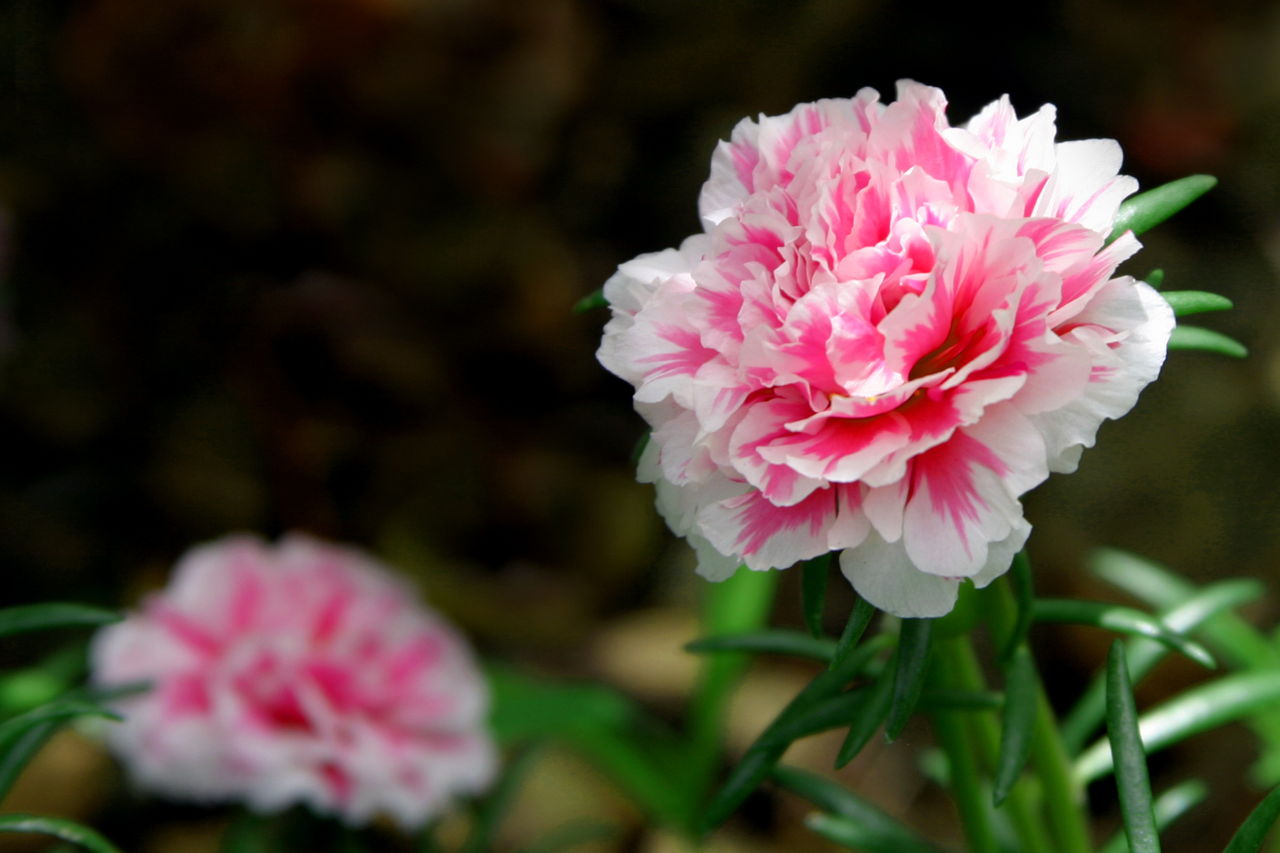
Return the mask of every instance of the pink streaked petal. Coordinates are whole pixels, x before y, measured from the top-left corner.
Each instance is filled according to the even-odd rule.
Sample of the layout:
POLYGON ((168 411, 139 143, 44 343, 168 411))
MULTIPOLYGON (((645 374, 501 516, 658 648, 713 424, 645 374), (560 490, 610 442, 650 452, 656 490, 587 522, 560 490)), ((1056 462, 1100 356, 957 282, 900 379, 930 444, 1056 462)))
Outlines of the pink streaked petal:
POLYGON ((912 494, 905 509, 903 539, 908 553, 918 570, 946 577, 969 577, 980 571, 987 561, 989 543, 1007 538, 1022 515, 1016 495, 1047 477, 1044 446, 1037 429, 1008 405, 994 409, 978 424, 954 435, 949 441, 912 460, 911 481, 912 494))
POLYGON ((887 542, 873 530, 859 546, 844 550, 839 559, 841 570, 859 596, 881 610, 903 618, 932 618, 944 615, 953 608, 958 594, 959 581, 921 572, 911 563, 901 542, 887 542))
POLYGON ((894 411, 874 417, 854 419, 828 418, 819 422, 818 429, 812 433, 789 433, 774 440, 759 450, 761 457, 770 462, 781 464, 818 482, 855 482, 888 455, 906 445, 910 436, 910 426, 905 417, 894 411))
POLYGON ((819 478, 803 476, 783 461, 773 461, 761 454, 763 450, 777 443, 786 443, 795 435, 786 425, 789 421, 808 413, 808 405, 794 394, 754 403, 734 430, 729 445, 730 454, 734 467, 773 504, 780 506, 790 506, 799 502, 824 483, 819 478))
POLYGON ((775 506, 754 489, 740 496, 708 506, 698 515, 698 527, 720 554, 739 554, 747 567, 753 569, 784 568, 798 561, 812 558, 827 552, 829 536, 838 511, 837 488, 826 488, 814 492, 797 504, 786 507, 775 506))

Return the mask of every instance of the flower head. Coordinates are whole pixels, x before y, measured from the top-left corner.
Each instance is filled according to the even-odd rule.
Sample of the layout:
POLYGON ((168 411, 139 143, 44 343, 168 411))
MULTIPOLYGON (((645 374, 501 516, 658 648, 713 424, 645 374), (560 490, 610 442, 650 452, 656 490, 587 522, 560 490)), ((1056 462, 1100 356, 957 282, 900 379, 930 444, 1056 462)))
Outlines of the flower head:
POLYGON ((598 354, 606 368, 635 385, 635 405, 653 428, 639 476, 656 483, 658 507, 671 527, 695 546, 703 575, 722 579, 744 562, 751 569, 779 568, 834 550, 856 591, 878 607, 902 616, 936 616, 951 610, 962 579, 983 586, 1006 570, 1030 531, 1018 498, 1054 471, 1071 471, 1103 420, 1123 415, 1161 368, 1174 317, 1152 288, 1113 271, 1140 246, 1130 232, 1107 244, 1118 207, 1137 182, 1118 173, 1122 152, 1113 140, 1056 142, 1053 106, 1019 120, 1005 97, 991 104, 963 127, 950 127, 941 90, 903 80, 895 103, 881 104, 875 91, 798 106, 787 115, 742 121, 716 150, 699 205, 703 229, 678 247, 625 262, 604 287, 613 312, 598 354))
POLYGON ((273 547, 249 537, 233 537, 195 548, 180 560, 171 583, 122 623, 103 629, 93 641, 92 662, 95 683, 108 686, 150 681, 150 690, 117 702, 125 721, 109 729, 110 744, 142 787, 170 797, 201 800, 241 800, 258 811, 276 811, 300 803, 360 824, 383 812, 407 828, 422 824, 445 808, 452 796, 482 790, 495 773, 495 751, 484 725, 487 702, 486 686, 463 640, 435 614, 418 604, 409 589, 366 555, 293 534, 273 547))

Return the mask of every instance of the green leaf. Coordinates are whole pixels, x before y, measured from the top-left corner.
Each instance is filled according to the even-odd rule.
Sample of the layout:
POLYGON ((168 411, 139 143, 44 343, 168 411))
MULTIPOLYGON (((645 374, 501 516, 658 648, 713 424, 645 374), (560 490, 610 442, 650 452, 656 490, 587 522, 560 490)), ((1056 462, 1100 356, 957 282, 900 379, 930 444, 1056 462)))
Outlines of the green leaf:
POLYGON ((34 756, 53 733, 71 719, 83 716, 95 716, 119 720, 118 715, 99 706, 85 701, 61 699, 36 708, 5 721, 0 727, 0 801, 5 797, 27 763, 34 756))
POLYGON ((1024 549, 1016 554, 1011 565, 1010 576, 1017 610, 1015 622, 1004 642, 1002 657, 1006 661, 1010 659, 1016 650, 1025 641, 1033 616, 1034 588, 1029 557, 1024 549))
POLYGON ((1140 234, 1159 224, 1187 206, 1216 185, 1217 179, 1208 175, 1190 175, 1129 198, 1120 205, 1112 232, 1107 242, 1115 239, 1128 230, 1140 234))
POLYGON ((780 765, 773 772, 773 778, 782 787, 808 800, 828 814, 812 816, 807 822, 813 830, 834 841, 872 853, 939 853, 939 849, 926 841, 913 831, 842 786, 820 776, 780 765))
MULTIPOLYGON (((1197 593, 1196 587, 1159 564, 1118 549, 1098 549, 1090 557, 1089 566, 1093 574, 1157 608, 1166 609, 1176 607, 1197 593)), ((1280 668, 1280 650, 1245 620, 1230 612, 1222 612, 1206 620, 1199 632, 1229 664, 1257 669, 1280 668)))
POLYGON ((695 653, 738 652, 775 654, 810 658, 827 663, 832 660, 837 642, 828 638, 817 638, 798 632, 778 629, 703 638, 687 643, 684 650, 695 653))
POLYGON ((1179 317, 1208 312, 1227 310, 1234 307, 1231 300, 1223 296, 1213 293, 1201 291, 1171 291, 1161 294, 1173 309, 1175 316, 1179 317))
POLYGON ((1145 637, 1158 641, 1178 651, 1207 668, 1217 668, 1212 656, 1204 647, 1180 634, 1170 630, 1149 614, 1131 608, 1098 602, 1062 599, 1040 598, 1033 605, 1033 616, 1036 621, 1084 624, 1121 633, 1145 637))
POLYGON ((759 740, 762 744, 788 746, 795 740, 848 724, 859 708, 867 703, 871 691, 870 687, 861 687, 823 698, 805 708, 802 712, 790 715, 769 727, 759 740))
MULTIPOLYGON (((1204 800, 1208 792, 1207 786, 1200 780, 1192 779, 1183 782, 1169 789, 1157 797, 1153 805, 1153 809, 1157 829, 1162 832, 1177 819, 1204 800)), ((1131 853, 1125 833, 1122 831, 1115 834, 1101 850, 1100 853, 1131 853)))
MULTIPOLYGON (((872 661, 892 640, 881 635, 851 650, 842 658, 838 657, 830 668, 820 673, 796 696, 758 737, 713 796, 703 813, 702 828, 708 831, 722 823, 767 776, 794 738, 811 729, 814 719, 832 711, 830 700, 850 681, 866 669, 872 661)), ((856 609, 849 619, 851 623, 860 618, 856 609)), ((852 711, 845 707, 846 719, 852 717, 852 711)), ((836 703, 843 701, 837 696, 836 703)))
MULTIPOLYGON (((1233 674, 1192 688, 1145 714, 1139 721, 1143 744, 1149 754, 1194 735, 1274 706, 1280 699, 1280 671, 1253 671, 1233 674)), ((1113 765, 1105 744, 1095 743, 1084 752, 1076 762, 1076 772, 1083 781, 1091 781, 1109 772, 1113 765)))
POLYGON ((498 783, 477 807, 471 831, 458 853, 484 853, 491 850, 501 821, 505 816, 519 790, 535 763, 541 758, 543 749, 542 744, 533 744, 525 748, 506 763, 498 783))
POLYGON ((875 613, 877 609, 864 599, 859 598, 855 604, 838 641, 835 653, 831 665, 833 669, 848 655, 857 644, 875 613))
POLYGON ((1123 641, 1115 641, 1110 649, 1107 666, 1107 731, 1114 764, 1122 818, 1131 853, 1159 853, 1160 847, 1154 814, 1145 753, 1139 730, 1138 717, 1127 669, 1123 641))
POLYGON ((615 729, 629 725, 639 717, 640 711, 630 700, 613 690, 596 684, 580 684, 544 680, 520 673, 510 668, 490 666, 488 676, 492 697, 491 727, 495 737, 501 744, 513 744, 527 740, 570 735, 582 727, 615 729))
POLYGON ((1146 276, 1145 281, 1149 286, 1158 291, 1160 290, 1164 280, 1165 274, 1163 269, 1155 268, 1146 276))
POLYGON ((1035 668, 1030 651, 1025 643, 1018 646, 1009 662, 1006 675, 1005 699, 1002 717, 1001 739, 993 789, 993 805, 999 807, 1005 800, 1020 776, 1030 754, 1037 707, 1037 693, 1038 685, 1035 668))
POLYGON ((497 740, 504 745, 554 737, 574 748, 609 775, 647 811, 666 825, 681 826, 689 819, 688 807, 672 782, 672 768, 657 765, 665 746, 671 746, 669 734, 626 697, 601 686, 590 684, 568 684, 540 680, 500 667, 490 667, 488 673, 492 696, 491 727, 497 740))
POLYGON ((998 692, 987 690, 932 688, 926 685, 919 702, 918 708, 922 710, 935 711, 993 711, 1003 709, 1005 701, 1004 695, 998 692))
POLYGON ((1261 847, 1268 833, 1280 815, 1280 786, 1272 790, 1253 810, 1235 833, 1223 853, 1256 853, 1261 847))
POLYGON ((899 642, 894 670, 894 682, 890 707, 885 727, 888 738, 893 741, 899 736, 913 713, 921 695, 928 666, 933 619, 903 619, 901 623, 899 642))
POLYGON ((814 639, 823 637, 823 615, 831 555, 829 553, 802 563, 802 604, 805 622, 814 639))
POLYGON ((608 307, 608 303, 603 292, 603 288, 599 288, 578 300, 571 309, 573 314, 582 314, 595 309, 608 307))
POLYGON ((25 833, 47 835, 76 844, 95 853, 121 853, 120 849, 94 830, 90 828, 66 819, 25 814, 0 814, 0 832, 25 833))
POLYGON ((74 603, 55 602, 11 607, 0 610, 0 637, 39 630, 74 627, 96 627, 120 621, 124 616, 120 612, 74 603))
POLYGON ((786 750, 788 744, 766 745, 757 742, 746 752, 741 760, 733 767, 725 781, 716 791, 703 813, 702 825, 704 830, 709 831, 724 822, 738 807, 770 774, 786 750))
POLYGON ((1196 326, 1179 325, 1173 330, 1168 343, 1168 350, 1200 350, 1236 358, 1245 358, 1248 354, 1248 350, 1244 345, 1225 335, 1216 331, 1196 326))
POLYGON ((844 767, 865 747, 874 733, 884 722, 888 714, 894 680, 893 669, 888 667, 870 689, 865 701, 855 708, 848 722, 849 728, 835 761, 835 768, 844 767))
MULTIPOLYGON (((685 789, 681 799, 692 814, 706 798, 720 764, 725 716, 730 698, 750 662, 749 655, 726 653, 704 659, 690 708, 684 760, 676 769, 678 782, 685 789)), ((759 572, 740 567, 733 577, 719 583, 703 585, 702 628, 708 636, 746 633, 758 630, 767 624, 780 572, 759 572)))
MULTIPOLYGON (((1176 606, 1165 610, 1159 619, 1169 630, 1181 634, 1189 632, 1222 611, 1249 603, 1262 595, 1265 588, 1260 582, 1248 578, 1214 583, 1197 592, 1176 606)), ((1105 678, 1095 678, 1060 725, 1063 742, 1072 754, 1077 754, 1105 717, 1105 678)), ((1127 662, 1131 679, 1136 684, 1165 657, 1168 648, 1160 643, 1139 638, 1127 645, 1127 662)))

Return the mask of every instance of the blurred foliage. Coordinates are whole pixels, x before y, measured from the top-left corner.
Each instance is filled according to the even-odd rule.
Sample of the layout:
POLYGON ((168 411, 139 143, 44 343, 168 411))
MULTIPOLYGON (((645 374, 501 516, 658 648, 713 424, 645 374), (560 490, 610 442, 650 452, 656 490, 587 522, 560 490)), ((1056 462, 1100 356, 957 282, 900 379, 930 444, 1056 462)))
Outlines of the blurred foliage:
MULTIPOLYGON (((1055 478, 1028 500, 1040 591, 1077 596, 1094 583, 1080 567, 1086 551, 1100 544, 1131 548, 1195 578, 1258 576, 1272 589, 1253 621, 1274 622, 1280 548, 1275 440, 1280 422, 1280 351, 1267 333, 1280 319, 1274 278, 1280 259, 1280 18, 1271 4, 1065 0, 982 16, 960 3, 921 10, 880 0, 707 0, 170 0, 15 0, 0 7, 2 271, 0 341, 0 546, 9 604, 68 597, 114 607, 134 602, 189 544, 235 529, 301 530, 367 545, 420 581, 428 599, 461 623, 486 654, 574 676, 626 673, 693 637, 634 629, 642 613, 677 612, 651 624, 682 625, 698 586, 682 546, 670 544, 627 458, 642 428, 622 383, 605 374, 592 357, 604 315, 569 311, 625 258, 674 244, 696 226, 695 199, 713 145, 740 117, 875 85, 887 98, 902 75, 944 87, 957 122, 1005 91, 1023 113, 1056 102, 1062 138, 1117 137, 1144 188, 1197 171, 1218 175, 1219 188, 1148 235, 1135 274, 1160 265, 1170 289, 1222 292, 1238 306, 1213 324, 1251 350, 1246 362, 1178 352, 1132 416, 1106 427, 1077 475, 1055 478)), ((1182 820, 1185 838, 1223 837, 1242 819, 1248 740, 1212 753, 1170 752, 1210 781, 1216 806, 1182 820)), ((144 803, 118 789, 104 830, 130 850, 182 849, 206 813, 144 803)), ((1077 693, 1106 640, 1068 627, 1034 633, 1052 696, 1077 693)), ((737 830, 743 845, 813 844, 771 795, 761 795, 737 830)), ((880 766, 878 804, 901 819, 950 821, 931 796, 880 766)), ((1143 683, 1140 703, 1194 675, 1173 662, 1143 683)), ((778 622, 800 627, 799 572, 784 579, 778 622)), ((621 685, 669 710, 672 691, 643 681, 621 685)), ((30 662, 35 647, 5 647, 0 664, 30 662)), ((100 803, 89 797, 66 813, 81 818, 100 803)), ((829 615, 847 605, 832 589, 829 615)))

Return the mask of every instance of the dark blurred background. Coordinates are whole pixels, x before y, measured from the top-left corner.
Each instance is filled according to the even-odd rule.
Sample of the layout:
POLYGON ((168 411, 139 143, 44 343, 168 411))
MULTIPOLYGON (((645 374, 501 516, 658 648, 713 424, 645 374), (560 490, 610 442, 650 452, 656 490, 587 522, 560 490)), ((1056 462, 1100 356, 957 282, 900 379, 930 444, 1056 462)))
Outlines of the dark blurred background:
MULTIPOLYGON (((134 603, 188 545, 240 529, 273 536, 294 528, 366 546, 419 580, 427 597, 471 634, 482 653, 565 676, 604 677, 673 714, 690 675, 678 647, 691 636, 698 585, 683 546, 669 540, 628 460, 643 424, 630 410, 629 389, 594 362, 603 313, 574 316, 569 307, 632 255, 673 245, 698 226, 694 204, 713 146, 741 117, 875 86, 888 101, 900 76, 943 87, 956 124, 1004 92, 1023 115, 1050 101, 1059 107, 1059 138, 1116 137, 1144 188, 1196 171, 1219 176, 1217 190, 1153 233, 1129 273, 1164 267, 1170 289, 1211 289, 1232 297, 1238 310, 1205 321, 1251 347, 1248 361, 1176 352, 1132 416, 1105 427, 1078 474, 1053 479, 1027 500, 1041 591, 1116 598, 1085 575, 1081 557, 1098 544, 1132 549, 1196 578, 1254 575, 1279 588, 1280 357, 1270 331, 1280 320, 1280 5, 1260 2, 1065 2, 996 7, 817 0, 596 0, 7 0, 0 8, 4 108, 0 133, 3 326, 0 330, 0 550, 7 603, 70 597, 112 605, 134 603)), ((130 851, 210 850, 218 815, 141 804, 85 739, 56 740, 19 805, 79 815, 113 831, 130 851)), ((1212 780, 1216 798, 1184 821, 1173 850, 1224 840, 1256 796, 1241 777, 1253 745, 1243 728, 1198 741, 1153 766, 1158 788, 1197 772, 1212 780)), ((626 840, 600 849, 670 850, 587 769, 567 754, 550 762, 521 817, 536 836, 539 821, 592 813, 626 826, 626 840)), ((954 819, 895 752, 861 758, 845 778, 936 836, 955 837, 954 819)), ((716 842, 725 850, 822 850, 798 825, 801 805, 766 795, 716 842)), ((1067 698, 1104 656, 1104 634, 1037 633, 1051 691, 1067 698)), ((729 735, 741 745, 807 674, 770 661, 756 669, 729 735)), ((1199 674, 1176 665, 1161 670, 1139 699, 1151 702, 1199 674)), ((785 579, 775 621, 797 622, 794 578, 785 579)), ((1266 623, 1278 614, 1275 592, 1251 615, 1266 623)), ((1099 813, 1115 811, 1101 790, 1099 813)))

